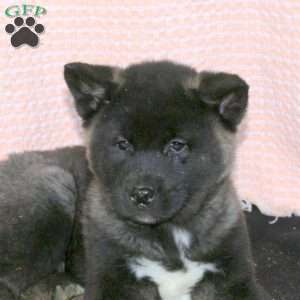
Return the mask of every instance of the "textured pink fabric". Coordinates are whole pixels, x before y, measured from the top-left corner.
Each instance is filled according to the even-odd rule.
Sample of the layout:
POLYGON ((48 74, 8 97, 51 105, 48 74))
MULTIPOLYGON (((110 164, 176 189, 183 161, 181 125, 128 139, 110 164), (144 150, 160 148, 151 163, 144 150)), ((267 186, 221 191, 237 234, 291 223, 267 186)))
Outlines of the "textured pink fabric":
POLYGON ((3 15, 4 10, 12 1, 1 0, 0 63, 0 159, 4 158, 8 153, 37 149, 46 149, 82 143, 80 124, 72 106, 72 100, 63 80, 62 73, 63 65, 68 62, 77 61, 125 66, 130 63, 144 60, 171 59, 191 65, 198 69, 219 70, 241 74, 251 85, 249 114, 242 126, 235 176, 239 194, 245 199, 257 204, 266 213, 276 215, 300 214, 300 95, 300 2, 292 0, 263 0, 251 1, 237 0, 141 1, 136 0, 86 1, 72 0, 30 1, 30 4, 38 4, 48 9, 47 15, 39 18, 39 22, 45 25, 46 31, 40 37, 41 41, 39 47, 34 49, 27 46, 15 49, 10 45, 9 37, 4 30, 5 25, 13 20, 3 15))

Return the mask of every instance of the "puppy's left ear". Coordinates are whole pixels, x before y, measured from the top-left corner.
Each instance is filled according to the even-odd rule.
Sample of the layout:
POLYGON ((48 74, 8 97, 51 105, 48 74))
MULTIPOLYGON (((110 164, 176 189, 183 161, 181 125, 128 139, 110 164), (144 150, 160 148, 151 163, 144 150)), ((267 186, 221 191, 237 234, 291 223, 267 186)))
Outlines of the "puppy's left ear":
POLYGON ((120 80, 121 68, 99 65, 93 65, 82 63, 70 63, 65 65, 64 70, 64 74, 65 80, 75 100, 75 106, 78 113, 85 122, 92 118, 95 114, 105 103, 110 101, 113 91, 120 85, 120 80))
POLYGON ((242 79, 236 75, 225 73, 218 73, 202 72, 200 75, 200 81, 199 92, 201 100, 208 105, 215 107, 223 122, 229 127, 234 130, 241 121, 245 115, 248 103, 248 93, 249 87, 247 83, 242 79))

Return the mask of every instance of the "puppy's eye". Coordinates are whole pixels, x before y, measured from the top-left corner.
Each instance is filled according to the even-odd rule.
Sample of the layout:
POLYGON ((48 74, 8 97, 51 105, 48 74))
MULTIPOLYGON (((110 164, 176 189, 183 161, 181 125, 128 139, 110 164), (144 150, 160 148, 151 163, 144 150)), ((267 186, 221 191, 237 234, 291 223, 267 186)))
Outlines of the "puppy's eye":
POLYGON ((180 153, 189 149, 188 148, 187 142, 181 139, 175 139, 171 141, 170 142, 167 146, 164 152, 170 152, 180 153))
POLYGON ((121 139, 117 141, 116 144, 116 145, 120 150, 125 151, 129 151, 133 150, 133 146, 125 139, 121 139))

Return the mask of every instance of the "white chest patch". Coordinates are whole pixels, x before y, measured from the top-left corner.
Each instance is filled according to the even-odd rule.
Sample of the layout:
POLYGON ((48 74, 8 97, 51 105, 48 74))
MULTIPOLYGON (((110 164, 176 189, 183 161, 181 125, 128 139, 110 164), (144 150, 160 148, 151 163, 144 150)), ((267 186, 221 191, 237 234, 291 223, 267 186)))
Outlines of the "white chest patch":
POLYGON ((147 259, 148 258, 140 257, 136 258, 130 262, 129 266, 131 270, 135 275, 137 279, 148 278, 156 284, 162 300, 191 300, 191 290, 198 282, 202 280, 207 271, 213 272, 217 272, 217 269, 215 265, 211 263, 201 263, 192 261, 186 258, 184 252, 190 245, 191 241, 191 234, 185 230, 176 228, 173 232, 174 239, 180 254, 180 256, 185 268, 181 270, 173 271, 169 271, 164 268, 161 263, 147 259))

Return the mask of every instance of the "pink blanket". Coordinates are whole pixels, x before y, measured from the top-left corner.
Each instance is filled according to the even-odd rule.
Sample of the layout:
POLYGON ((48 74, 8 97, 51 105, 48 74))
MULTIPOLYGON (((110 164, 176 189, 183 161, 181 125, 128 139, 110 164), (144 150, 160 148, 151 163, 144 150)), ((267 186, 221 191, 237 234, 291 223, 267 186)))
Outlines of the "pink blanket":
POLYGON ((82 143, 80 123, 73 109, 71 97, 63 80, 62 71, 64 63, 78 61, 125 66, 130 63, 143 60, 170 59, 192 65, 198 69, 219 70, 240 74, 251 85, 249 114, 240 131, 240 145, 237 159, 235 177, 238 190, 242 198, 258 205, 264 213, 281 216, 300 214, 300 26, 300 2, 292 0, 263 0, 255 1, 233 0, 191 0, 187 1, 161 0, 141 1, 135 0, 87 1, 71 0, 31 1, 30 4, 38 4, 47 9, 47 14, 35 19, 45 26, 45 32, 39 35, 40 43, 35 49, 25 45, 14 49, 10 43, 10 37, 3 29, 15 19, 5 16, 4 11, 13 2, 2 0, 0 4, 1 18, 0 49, 0 159, 4 159, 8 153, 37 149, 46 149, 82 143))

